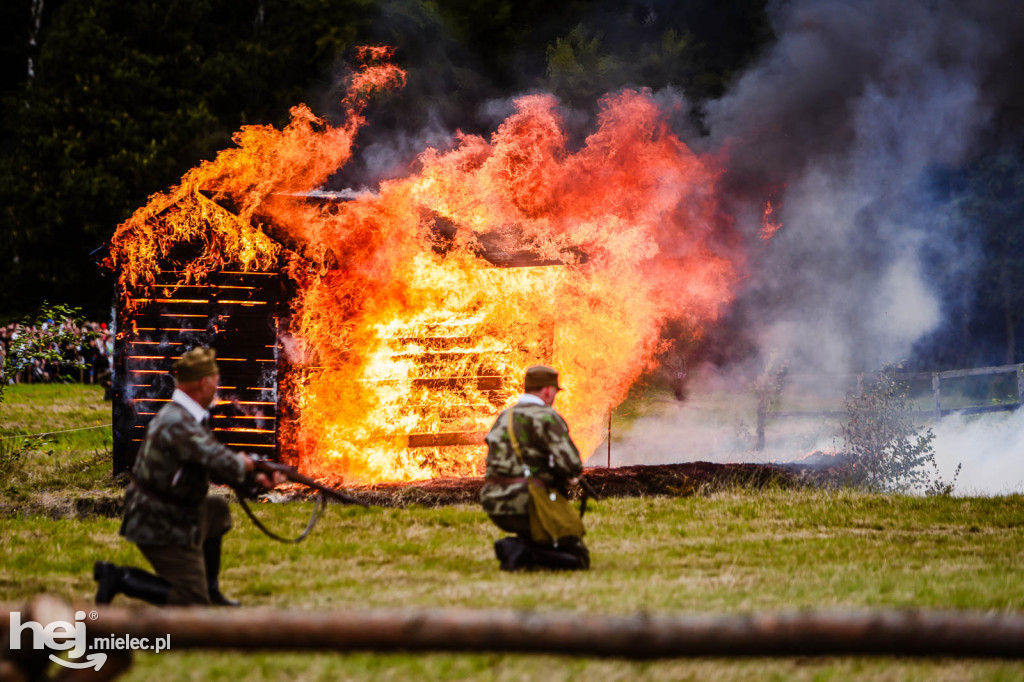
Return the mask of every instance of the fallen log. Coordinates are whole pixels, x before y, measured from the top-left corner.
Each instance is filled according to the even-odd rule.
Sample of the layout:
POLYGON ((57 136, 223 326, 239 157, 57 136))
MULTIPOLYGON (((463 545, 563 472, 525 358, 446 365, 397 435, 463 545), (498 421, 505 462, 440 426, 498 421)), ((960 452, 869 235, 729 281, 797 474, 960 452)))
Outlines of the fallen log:
MULTIPOLYGON (((307 612, 260 609, 215 610, 200 608, 132 609, 77 607, 91 643, 98 637, 168 638, 171 651, 190 649, 364 651, 503 652, 648 659, 682 657, 897 656, 908 657, 1024 658, 1024 613, 994 612, 894 610, 859 612, 802 612, 740 615, 606 615, 577 613, 490 611, 458 609, 418 610, 392 609, 307 612)), ((75 620, 75 607, 44 595, 20 611, 22 622, 29 617, 41 623, 75 620)), ((0 607, 0 626, 8 640, 11 606, 0 607)))

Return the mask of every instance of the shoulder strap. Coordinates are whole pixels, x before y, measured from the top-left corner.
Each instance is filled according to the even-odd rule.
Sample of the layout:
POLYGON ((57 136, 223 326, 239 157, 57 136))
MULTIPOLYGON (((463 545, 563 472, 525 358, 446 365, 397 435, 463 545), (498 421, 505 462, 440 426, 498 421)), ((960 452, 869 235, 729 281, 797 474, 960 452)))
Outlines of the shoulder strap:
POLYGON ((509 439, 514 452, 518 459, 521 465, 525 464, 523 459, 520 445, 515 432, 514 423, 514 407, 510 407, 507 412, 507 430, 509 435, 509 439))
POLYGON ((301 534, 293 538, 285 538, 268 529, 255 515, 247 504, 244 496, 236 489, 236 497, 244 511, 260 531, 272 539, 284 543, 297 544, 306 538, 313 529, 320 517, 326 503, 325 496, 321 493, 317 494, 313 511, 305 529, 301 534))

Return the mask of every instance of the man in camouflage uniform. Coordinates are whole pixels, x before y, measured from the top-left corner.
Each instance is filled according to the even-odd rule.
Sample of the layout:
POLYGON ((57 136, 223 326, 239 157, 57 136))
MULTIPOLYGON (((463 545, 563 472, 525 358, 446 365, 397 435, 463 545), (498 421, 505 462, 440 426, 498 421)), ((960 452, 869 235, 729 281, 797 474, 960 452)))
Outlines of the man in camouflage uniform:
POLYGON ((171 400, 149 423, 146 436, 131 473, 132 481, 127 490, 120 534, 135 543, 157 572, 157 576, 135 567, 122 567, 102 560, 94 565, 94 577, 98 583, 96 604, 107 604, 119 593, 158 604, 191 605, 239 605, 222 594, 218 582, 222 537, 232 526, 227 500, 207 494, 211 480, 234 486, 249 486, 253 480, 267 488, 282 482, 284 478, 253 477, 253 462, 249 456, 230 450, 215 439, 208 425, 209 409, 215 398, 220 376, 213 350, 199 347, 182 355, 172 368, 177 385, 171 400))
POLYGON ((557 370, 540 365, 527 368, 524 384, 525 391, 513 408, 515 434, 521 450, 521 460, 514 450, 508 431, 507 409, 499 415, 486 438, 488 449, 484 487, 481 491, 481 500, 484 510, 498 527, 516 535, 498 540, 494 547, 502 570, 516 570, 529 567, 560 569, 585 569, 589 567, 589 553, 581 538, 561 538, 557 547, 538 544, 531 539, 529 516, 529 477, 537 477, 547 488, 567 493, 566 486, 582 473, 583 465, 577 448, 570 437, 566 421, 551 407, 560 389, 557 370))

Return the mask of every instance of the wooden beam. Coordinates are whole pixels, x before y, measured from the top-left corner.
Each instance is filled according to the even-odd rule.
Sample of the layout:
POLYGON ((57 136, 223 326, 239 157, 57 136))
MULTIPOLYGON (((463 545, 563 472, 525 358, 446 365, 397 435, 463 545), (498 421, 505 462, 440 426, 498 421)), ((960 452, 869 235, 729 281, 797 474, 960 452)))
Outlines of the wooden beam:
POLYGON ((410 448, 429 447, 440 447, 470 445, 480 445, 484 443, 486 432, 445 432, 432 434, 409 434, 406 446, 410 448))
MULTIPOLYGON (((887 610, 863 612, 804 611, 787 613, 674 615, 645 613, 619 616, 575 612, 487 611, 463 609, 408 610, 400 609, 315 611, 252 609, 221 610, 192 608, 134 609, 86 606, 78 608, 97 612, 97 618, 85 620, 88 637, 170 637, 170 650, 161 656, 185 649, 372 651, 504 652, 646 659, 683 657, 822 656, 887 656, 941 658, 958 657, 1024 659, 1024 613, 1002 612, 887 610)), ((75 611, 69 606, 49 612, 61 612, 65 621, 75 611)), ((0 609, 3 626, 9 622, 9 610, 0 609)))

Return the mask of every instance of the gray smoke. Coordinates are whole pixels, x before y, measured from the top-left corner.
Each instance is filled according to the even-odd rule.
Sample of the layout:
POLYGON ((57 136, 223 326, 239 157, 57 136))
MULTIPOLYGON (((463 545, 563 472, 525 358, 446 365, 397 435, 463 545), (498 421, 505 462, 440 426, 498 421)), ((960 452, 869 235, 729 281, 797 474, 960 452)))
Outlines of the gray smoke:
MULTIPOLYGON (((1007 59, 1024 25, 1024 16, 1012 3, 979 2, 802 0, 778 6, 773 19, 778 40, 723 98, 707 105, 708 148, 728 150, 732 186, 755 202, 773 196, 782 229, 755 255, 749 289, 744 294, 762 347, 778 351, 791 362, 812 371, 864 371, 910 356, 912 344, 942 321, 941 292, 922 274, 922 247, 951 240, 945 205, 930 195, 930 172, 966 163, 992 141, 993 123, 1008 93, 1001 81, 1019 69, 1007 59)), ((948 249, 947 271, 973 267, 962 250, 948 249)), ((745 229, 752 234, 760 225, 750 219, 745 229)), ((759 216, 755 206, 747 206, 746 216, 759 216)))
MULTIPOLYGON (((705 397, 730 388, 721 379, 730 374, 738 398, 770 354, 780 356, 793 372, 823 375, 869 371, 912 356, 914 343, 944 322, 944 287, 967 287, 980 264, 977 246, 953 235, 950 201, 933 189, 935 172, 965 166, 979 157, 1020 143, 1022 127, 1015 111, 1024 91, 1019 65, 1024 33, 1024 6, 1008 2, 794 0, 771 7, 776 40, 721 98, 705 105, 708 137, 694 143, 707 152, 726 153, 728 168, 724 177, 748 243, 757 245, 765 199, 770 197, 781 229, 752 254, 750 275, 737 307, 738 329, 753 332, 761 359, 742 368, 726 368, 711 386, 696 379, 691 386, 694 399, 681 406, 650 406, 613 441, 613 459, 625 464, 677 461, 788 461, 818 449, 835 450, 838 421, 769 423, 767 450, 753 450, 750 430, 756 414, 750 404, 731 412, 716 407, 705 397), (923 254, 940 259, 939 268, 925 268, 923 254), (928 279, 936 269, 944 273, 943 282, 928 279)), ((988 415, 970 418, 949 417, 935 425, 937 459, 944 479, 963 461, 958 491, 995 494, 1024 488, 1023 425, 1020 415, 988 415)), ((593 460, 603 463, 605 444, 593 460)))

